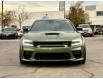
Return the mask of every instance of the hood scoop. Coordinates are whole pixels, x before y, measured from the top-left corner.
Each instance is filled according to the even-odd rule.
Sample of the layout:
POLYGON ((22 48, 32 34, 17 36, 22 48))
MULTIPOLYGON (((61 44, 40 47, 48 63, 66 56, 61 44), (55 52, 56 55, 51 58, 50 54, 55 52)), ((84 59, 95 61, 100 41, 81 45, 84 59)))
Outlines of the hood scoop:
POLYGON ((45 33, 45 35, 59 35, 61 33, 45 33))

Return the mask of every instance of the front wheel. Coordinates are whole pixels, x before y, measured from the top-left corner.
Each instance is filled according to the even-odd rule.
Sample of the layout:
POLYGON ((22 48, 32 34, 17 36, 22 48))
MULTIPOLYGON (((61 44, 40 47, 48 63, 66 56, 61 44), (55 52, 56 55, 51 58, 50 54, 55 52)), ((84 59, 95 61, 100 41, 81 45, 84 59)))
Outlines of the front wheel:
POLYGON ((85 64, 86 62, 86 48, 85 50, 84 59, 79 61, 79 64, 85 64))
POLYGON ((90 37, 94 37, 94 34, 90 34, 90 37))
POLYGON ((80 64, 85 64, 86 62, 86 58, 83 60, 79 61, 80 64))
POLYGON ((22 64, 22 65, 27 63, 27 62, 22 60, 22 54, 21 47, 19 51, 19 56, 20 64, 22 64))
POLYGON ((20 64, 25 65, 23 64, 27 64, 27 62, 20 59, 20 64))

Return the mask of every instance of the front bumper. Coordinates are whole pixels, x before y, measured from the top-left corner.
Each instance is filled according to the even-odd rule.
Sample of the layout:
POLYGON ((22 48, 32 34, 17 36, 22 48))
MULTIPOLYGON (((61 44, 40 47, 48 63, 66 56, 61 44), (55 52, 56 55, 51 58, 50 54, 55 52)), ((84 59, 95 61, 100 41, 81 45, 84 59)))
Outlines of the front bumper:
POLYGON ((84 35, 82 36, 89 36, 93 34, 91 33, 85 32, 80 34, 84 35))
POLYGON ((81 46, 83 45, 79 46, 67 47, 45 47, 37 48, 30 46, 32 47, 25 46, 21 46, 20 55, 21 53, 21 60, 26 61, 77 61, 84 60, 85 56, 85 52, 86 54, 85 50, 85 46, 81 46), (57 58, 58 57, 60 53, 66 53, 67 55, 67 52, 69 56, 67 57, 69 58, 65 57, 67 58, 55 59, 38 59, 35 57, 37 53, 42 53, 40 54, 46 53, 44 54, 48 53, 46 54, 51 53, 51 54, 56 53, 57 54, 57 58), (29 57, 26 58, 24 54, 25 52, 29 53, 29 57))
POLYGON ((9 35, 3 34, 2 33, 1 38, 15 38, 16 36, 16 34, 11 34, 9 35))

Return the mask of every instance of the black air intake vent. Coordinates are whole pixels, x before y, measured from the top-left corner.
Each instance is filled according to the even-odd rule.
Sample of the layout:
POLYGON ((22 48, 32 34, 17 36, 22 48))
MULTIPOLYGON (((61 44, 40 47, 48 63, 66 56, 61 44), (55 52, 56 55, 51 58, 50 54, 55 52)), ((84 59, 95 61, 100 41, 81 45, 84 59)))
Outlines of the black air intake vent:
POLYGON ((59 35, 59 33, 45 33, 45 35, 59 35))
POLYGON ((68 53, 63 52, 59 53, 49 53, 51 52, 47 53, 44 52, 40 53, 39 52, 35 54, 35 59, 40 60, 58 60, 62 59, 60 60, 65 59, 69 59, 70 58, 70 54, 68 53))

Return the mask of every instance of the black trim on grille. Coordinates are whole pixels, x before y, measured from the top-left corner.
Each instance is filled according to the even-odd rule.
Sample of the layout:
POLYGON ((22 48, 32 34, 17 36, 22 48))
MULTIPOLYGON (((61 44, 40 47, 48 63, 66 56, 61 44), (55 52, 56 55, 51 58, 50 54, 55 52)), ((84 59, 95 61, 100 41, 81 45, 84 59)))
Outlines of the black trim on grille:
POLYGON ((49 42, 41 42, 43 41, 39 42, 34 41, 33 44, 35 47, 39 45, 66 45, 71 46, 71 41, 61 41, 49 42))
POLYGON ((42 45, 39 47, 64 47, 66 46, 60 45, 42 45))

